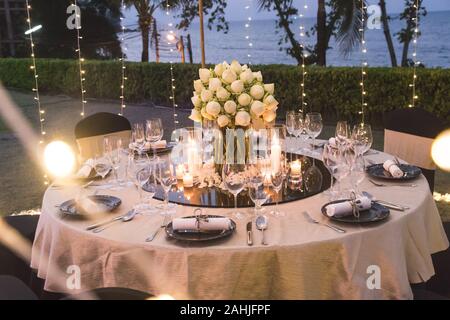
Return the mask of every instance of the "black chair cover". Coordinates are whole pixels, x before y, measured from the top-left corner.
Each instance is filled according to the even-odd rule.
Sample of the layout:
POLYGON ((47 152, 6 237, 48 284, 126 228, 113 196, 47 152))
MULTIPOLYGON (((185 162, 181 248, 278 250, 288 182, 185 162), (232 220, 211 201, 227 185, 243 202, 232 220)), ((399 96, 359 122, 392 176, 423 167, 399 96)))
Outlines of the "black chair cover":
POLYGON ((125 117, 115 114, 103 112, 100 112, 87 117, 78 122, 75 128, 75 135, 76 139, 96 136, 100 135, 104 135, 120 131, 131 130, 131 126, 129 121, 125 117))
MULTIPOLYGON (((433 114, 421 108, 406 108, 402 109, 397 109, 385 114, 384 121, 385 129, 389 130, 413 135, 428 138, 435 139, 439 133, 445 130, 448 126, 444 120, 437 117, 433 114)), ((435 170, 432 170, 421 168, 424 175, 427 179, 432 193, 434 190, 434 184, 435 170)))
POLYGON ((38 300, 37 296, 19 279, 8 275, 0 275, 0 300, 38 300))

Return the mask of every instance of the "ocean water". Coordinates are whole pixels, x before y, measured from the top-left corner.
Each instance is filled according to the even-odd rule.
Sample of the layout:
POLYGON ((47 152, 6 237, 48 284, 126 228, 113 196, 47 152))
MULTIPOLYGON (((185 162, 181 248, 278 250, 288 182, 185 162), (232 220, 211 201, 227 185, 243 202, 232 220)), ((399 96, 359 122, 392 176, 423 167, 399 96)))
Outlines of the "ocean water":
MULTIPOLYGON (((207 63, 217 63, 225 60, 229 61, 235 59, 243 63, 249 62, 248 54, 252 55, 251 64, 270 64, 274 63, 291 64, 297 64, 294 59, 279 49, 278 41, 285 32, 278 34, 275 26, 276 20, 252 20, 249 32, 253 45, 251 48, 245 38, 246 34, 245 21, 230 21, 228 34, 206 29, 206 57, 207 63)), ((421 20, 420 30, 422 34, 419 39, 417 57, 426 67, 437 67, 450 68, 450 11, 441 11, 439 12, 431 12, 421 20)), ((366 30, 366 36, 368 51, 367 57, 370 66, 390 66, 391 64, 383 31, 382 29, 366 30)), ((333 38, 327 54, 327 64, 331 66, 356 66, 361 64, 361 54, 358 48, 348 56, 343 56, 333 38)), ((128 60, 135 61, 140 61, 142 46, 140 32, 127 32, 125 39, 128 60)), ((189 33, 191 36, 194 62, 200 62, 199 27, 198 23, 192 25, 190 30, 179 33, 185 36, 189 33)), ((404 25, 405 21, 400 21, 396 15, 392 15, 390 26, 399 64, 402 54, 402 45, 396 40, 394 33, 398 32, 404 25)), ((181 61, 180 55, 177 51, 170 53, 170 47, 165 42, 161 46, 161 61, 167 62, 171 60, 175 62, 181 61)), ((135 28, 137 19, 134 12, 130 11, 126 14, 125 22, 128 27, 135 28)), ((315 18, 305 18, 307 30, 315 24, 315 18)), ((155 54, 154 49, 150 49, 150 60, 155 62, 155 54)), ((299 21, 295 19, 292 30, 299 30, 299 21)), ((315 38, 307 38, 306 44, 315 44, 315 38)), ((164 38, 164 30, 159 30, 164 38)), ((413 52, 410 48, 410 57, 413 52)))

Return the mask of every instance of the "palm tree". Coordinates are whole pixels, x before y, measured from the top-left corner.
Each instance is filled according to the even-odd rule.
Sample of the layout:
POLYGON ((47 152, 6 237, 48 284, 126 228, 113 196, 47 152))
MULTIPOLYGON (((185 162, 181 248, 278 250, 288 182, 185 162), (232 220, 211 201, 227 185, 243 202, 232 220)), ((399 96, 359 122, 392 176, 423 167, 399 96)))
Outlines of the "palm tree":
POLYGON ((141 62, 149 62, 149 42, 150 32, 152 25, 154 17, 153 17, 156 10, 162 6, 166 1, 162 0, 125 0, 124 3, 128 8, 134 6, 137 12, 138 16, 138 23, 142 38, 142 47, 141 62))

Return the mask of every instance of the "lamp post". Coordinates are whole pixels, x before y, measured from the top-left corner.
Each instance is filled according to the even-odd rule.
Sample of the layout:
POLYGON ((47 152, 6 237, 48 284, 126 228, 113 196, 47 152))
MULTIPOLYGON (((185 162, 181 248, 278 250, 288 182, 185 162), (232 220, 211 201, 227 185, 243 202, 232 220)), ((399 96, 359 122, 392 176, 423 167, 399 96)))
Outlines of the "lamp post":
POLYGON ((204 33, 203 6, 203 0, 199 0, 199 10, 200 28, 200 34, 201 46, 202 64, 202 68, 205 68, 205 48, 204 43, 205 45, 204 33))

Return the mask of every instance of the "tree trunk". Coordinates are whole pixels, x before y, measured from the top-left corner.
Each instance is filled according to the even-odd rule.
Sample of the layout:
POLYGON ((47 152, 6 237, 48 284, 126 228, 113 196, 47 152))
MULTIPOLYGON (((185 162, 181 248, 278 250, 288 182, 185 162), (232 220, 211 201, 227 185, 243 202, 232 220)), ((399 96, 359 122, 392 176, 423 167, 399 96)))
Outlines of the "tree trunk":
POLYGON ((193 58, 192 47, 190 34, 188 34, 187 37, 187 43, 188 49, 189 61, 191 65, 193 62, 193 58))
POLYGON ((159 44, 159 40, 158 36, 159 36, 157 27, 157 23, 156 19, 153 19, 153 35, 155 47, 156 61, 158 64, 160 61, 160 57, 159 44))
POLYGON ((139 18, 139 28, 141 29, 142 41, 142 50, 141 61, 144 62, 148 62, 149 60, 149 55, 148 50, 150 43, 150 26, 152 21, 152 17, 145 17, 145 16, 139 18))
POLYGON ((383 27, 385 38, 387 43, 388 49, 390 56, 392 67, 397 67, 397 60, 395 51, 390 31, 386 6, 385 0, 380 0, 379 5, 381 9, 381 21, 383 25, 383 27))
POLYGON ((327 44, 327 31, 326 18, 327 20, 326 13, 325 0, 318 0, 317 23, 317 42, 316 46, 317 60, 317 64, 320 66, 326 66, 326 53, 328 45, 327 44))

